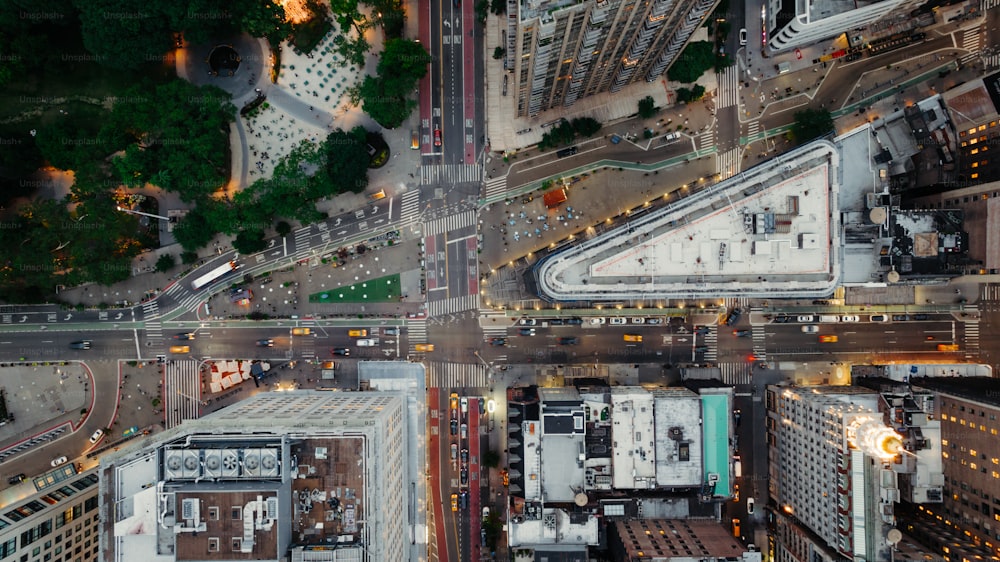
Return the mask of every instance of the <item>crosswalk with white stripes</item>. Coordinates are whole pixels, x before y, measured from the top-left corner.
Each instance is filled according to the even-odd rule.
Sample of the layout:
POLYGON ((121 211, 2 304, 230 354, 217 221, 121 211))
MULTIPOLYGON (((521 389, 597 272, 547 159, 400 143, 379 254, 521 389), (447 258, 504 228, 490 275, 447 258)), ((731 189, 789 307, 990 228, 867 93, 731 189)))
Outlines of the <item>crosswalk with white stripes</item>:
POLYGON ((714 324, 706 326, 705 327, 709 329, 705 335, 704 333, 702 345, 706 346, 707 350, 703 356, 706 361, 714 361, 717 359, 718 349, 718 326, 714 324))
POLYGON ((427 316, 432 317, 479 308, 479 294, 471 294, 434 301, 427 302, 427 316))
POLYGON ((443 164, 439 165, 421 166, 421 184, 426 185, 435 185, 443 183, 477 183, 481 181, 482 175, 482 167, 476 165, 443 164))
POLYGON ((739 169, 742 152, 742 148, 738 147, 718 154, 716 159, 717 167, 717 173, 720 174, 720 181, 724 180, 738 173, 739 169))
POLYGON ((732 310, 736 308, 746 309, 750 304, 750 299, 747 297, 731 297, 724 300, 727 310, 732 310))
POLYGON ((298 251, 309 248, 309 244, 308 240, 312 233, 312 225, 308 225, 294 232, 295 250, 298 251))
POLYGON ((409 344, 422 343, 427 343, 427 328, 426 319, 408 319, 406 324, 407 330, 407 336, 409 344))
POLYGON ((751 326, 751 332, 753 347, 753 354, 756 359, 762 361, 766 359, 766 344, 765 325, 761 324, 751 326))
POLYGON ((143 315, 147 340, 158 340, 162 339, 162 326, 159 317, 158 304, 156 300, 147 302, 142 305, 144 316, 143 315))
POLYGON ((747 124, 747 138, 754 138, 759 132, 760 128, 760 124, 759 120, 754 120, 747 124))
POLYGON ((730 363, 718 363, 717 366, 721 372, 721 379, 723 383, 730 385, 744 385, 751 384, 752 372, 753 364, 748 362, 730 363))
POLYGON ((980 337, 979 322, 967 322, 963 324, 964 330, 964 338, 965 348, 968 353, 978 353, 980 349, 980 337))
POLYGON ((698 150, 704 150, 715 146, 715 128, 713 127, 705 131, 700 134, 698 138, 698 150))
POLYGON ((961 48, 968 51, 975 56, 977 56, 981 46, 980 42, 983 34, 981 28, 977 27, 976 28, 966 29, 963 31, 962 42, 962 46, 961 48))
POLYGON ((1000 6, 1000 0, 982 0, 982 10, 984 11, 992 9, 1000 6))
POLYGON ((494 198, 500 198, 506 193, 507 187, 507 176, 505 175, 500 177, 488 179, 485 183, 485 187, 483 193, 483 198, 487 200, 494 198))
POLYGON ((401 196, 400 221, 403 225, 416 219, 420 216, 420 190, 413 190, 405 193, 401 196))
POLYGON ((480 310, 479 323, 481 329, 487 339, 494 337, 503 337, 507 335, 507 331, 511 324, 511 320, 504 314, 496 314, 490 309, 480 310))
POLYGON ((467 388, 483 388, 489 386, 489 377, 485 364, 469 364, 434 362, 427 362, 427 386, 433 388, 449 388, 454 389, 467 388))
POLYGON ((201 379, 198 369, 198 361, 184 359, 186 360, 170 360, 165 366, 165 385, 163 395, 163 409, 167 429, 177 426, 185 419, 195 419, 199 417, 200 404, 202 399, 201 392, 201 379))
POLYGON ((739 86, 738 67, 734 65, 726 68, 721 74, 717 74, 718 86, 717 109, 720 109, 737 105, 739 93, 739 86))
POLYGON ((466 227, 472 226, 476 224, 476 211, 472 210, 464 212, 458 213, 437 219, 432 220, 425 223, 424 236, 432 236, 446 232, 454 231, 466 227))
POLYGON ((982 58, 986 69, 993 69, 1000 68, 1000 53, 993 53, 995 54, 983 55, 982 58))
POLYGON ((980 299, 983 300, 996 301, 1000 300, 1000 285, 991 284, 981 286, 980 295, 980 299))

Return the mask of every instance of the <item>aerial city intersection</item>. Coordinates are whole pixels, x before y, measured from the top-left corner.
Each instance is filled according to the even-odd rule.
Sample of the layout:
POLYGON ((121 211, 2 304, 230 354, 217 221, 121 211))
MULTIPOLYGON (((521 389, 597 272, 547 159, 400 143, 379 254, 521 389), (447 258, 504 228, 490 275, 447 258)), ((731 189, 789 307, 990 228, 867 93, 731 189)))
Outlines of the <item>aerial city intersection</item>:
POLYGON ((176 5, 13 1, 2 8, 0 205, 0 561, 290 560, 294 561, 671 560, 992 560, 1000 558, 1000 398, 995 371, 1000 365, 1000 164, 991 160, 1000 140, 1000 0, 765 3, 758 0, 627 0, 278 2, 187 0, 176 5))

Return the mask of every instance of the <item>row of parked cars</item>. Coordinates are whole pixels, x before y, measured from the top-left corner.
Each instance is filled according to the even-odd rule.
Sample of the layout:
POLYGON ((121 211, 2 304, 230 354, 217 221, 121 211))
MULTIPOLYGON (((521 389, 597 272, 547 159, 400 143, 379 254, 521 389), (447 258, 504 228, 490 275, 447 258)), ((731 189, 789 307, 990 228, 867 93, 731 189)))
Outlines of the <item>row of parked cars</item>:
MULTIPOLYGON (((774 317, 774 323, 811 323, 815 322, 826 323, 856 323, 862 321, 862 317, 857 315, 806 315, 790 316, 784 315, 774 317)), ((888 322, 891 317, 891 321, 906 321, 910 320, 921 321, 925 321, 930 319, 929 314, 895 314, 893 315, 879 314, 868 316, 868 321, 877 323, 882 322, 888 322)))
MULTIPOLYGON (((655 318, 635 317, 631 318, 621 317, 613 317, 609 318, 601 317, 592 317, 587 320, 592 325, 601 325, 605 324, 616 325, 641 325, 645 324, 652 325, 659 325, 665 321, 661 318, 655 318)), ((538 326, 544 323, 550 326, 573 325, 583 325, 584 319, 577 317, 570 318, 545 318, 541 319, 531 318, 521 318, 518 325, 525 326, 538 326)))

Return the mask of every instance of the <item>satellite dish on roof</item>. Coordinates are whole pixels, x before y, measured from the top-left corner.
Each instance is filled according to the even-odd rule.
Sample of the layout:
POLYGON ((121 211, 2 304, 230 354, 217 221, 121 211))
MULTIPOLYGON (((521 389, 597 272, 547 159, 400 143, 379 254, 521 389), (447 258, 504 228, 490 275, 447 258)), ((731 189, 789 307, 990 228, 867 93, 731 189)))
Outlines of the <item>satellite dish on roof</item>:
POLYGON ((888 542, 892 545, 896 545, 900 542, 902 538, 902 532, 898 529, 894 528, 889 530, 886 537, 888 542))
POLYGON ((589 499, 586 493, 581 492, 576 494, 574 498, 574 502, 577 506, 582 507, 587 506, 589 499))
POLYGON ((887 217, 887 210, 883 207, 875 207, 870 210, 869 214, 869 218, 872 223, 877 224, 885 224, 887 217))
POLYGON ((900 279, 900 274, 896 271, 890 271, 887 275, 887 280, 891 283, 898 283, 900 279))

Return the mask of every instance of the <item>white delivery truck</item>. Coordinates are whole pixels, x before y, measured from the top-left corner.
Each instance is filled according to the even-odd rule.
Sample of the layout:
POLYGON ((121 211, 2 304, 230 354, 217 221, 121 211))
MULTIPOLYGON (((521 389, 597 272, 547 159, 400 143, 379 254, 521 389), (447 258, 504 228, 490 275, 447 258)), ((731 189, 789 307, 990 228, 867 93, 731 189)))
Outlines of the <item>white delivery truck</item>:
POLYGON ((738 458, 734 463, 734 474, 735 478, 742 478, 742 471, 741 462, 738 458))
POLYGON ((371 338, 369 339, 358 339, 356 342, 358 347, 373 347, 378 345, 378 339, 371 338))

